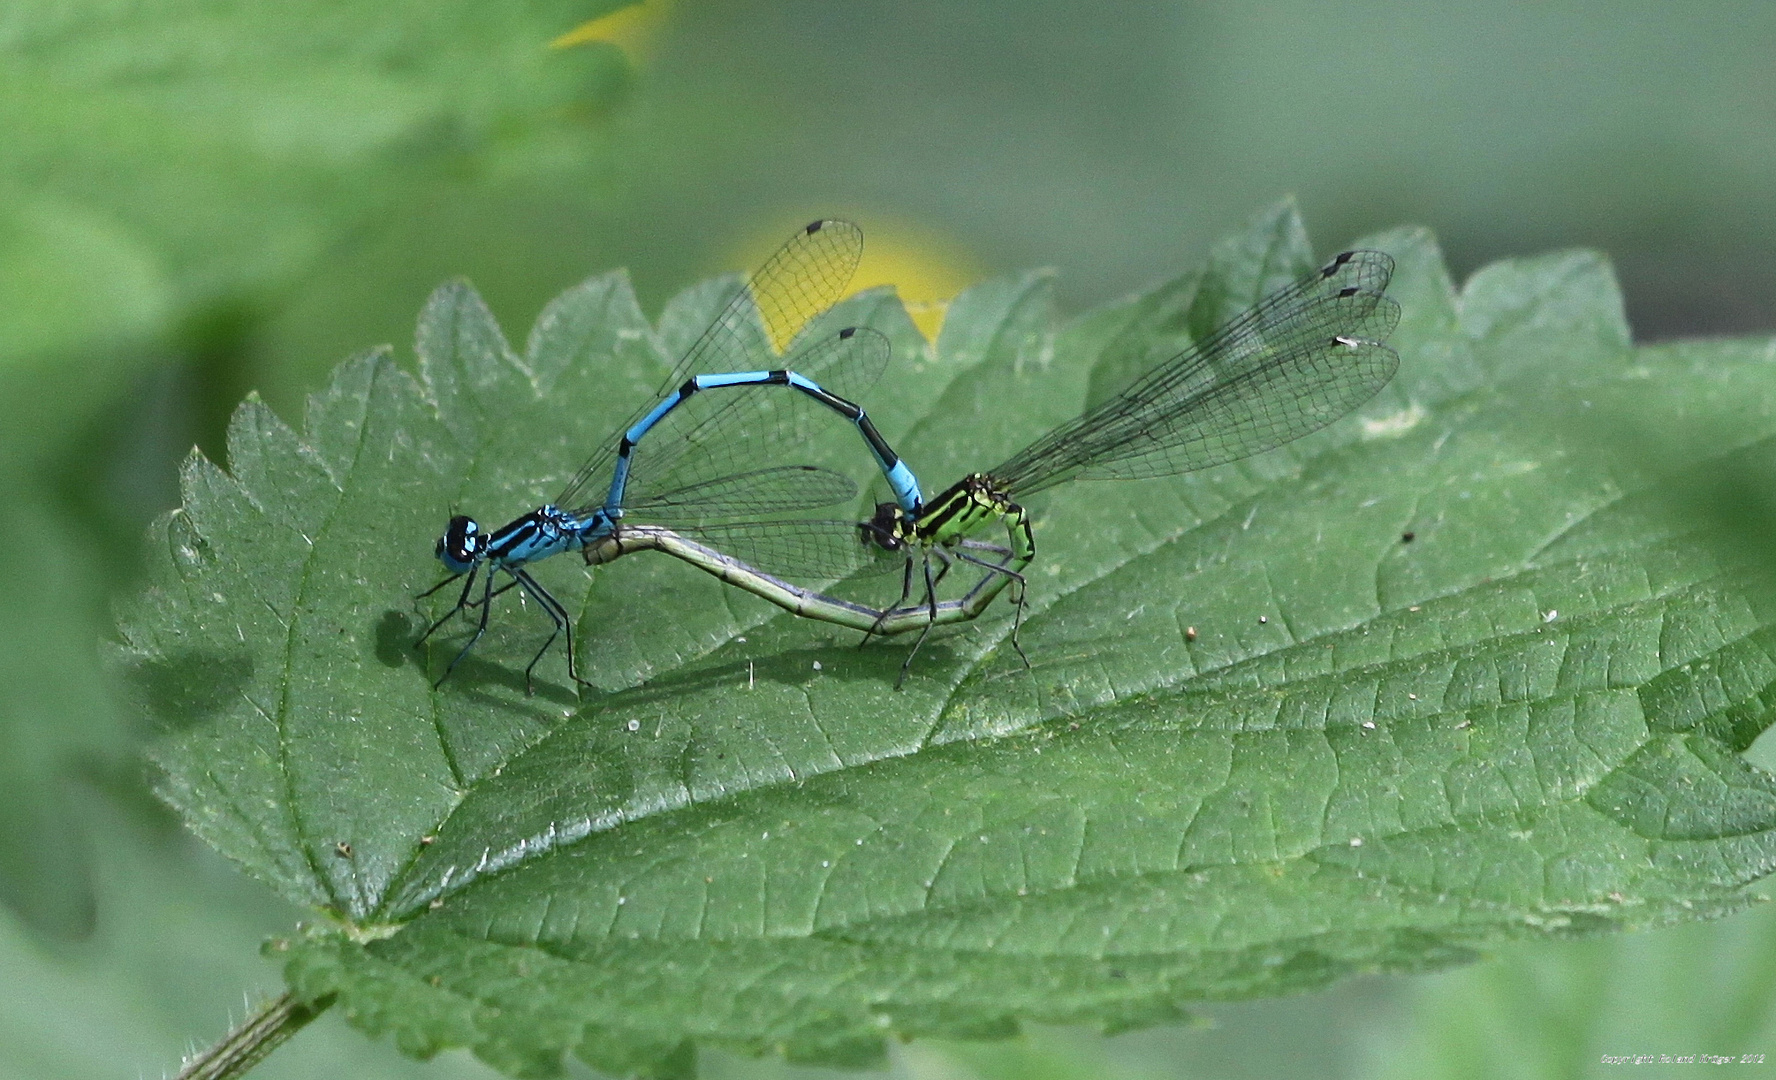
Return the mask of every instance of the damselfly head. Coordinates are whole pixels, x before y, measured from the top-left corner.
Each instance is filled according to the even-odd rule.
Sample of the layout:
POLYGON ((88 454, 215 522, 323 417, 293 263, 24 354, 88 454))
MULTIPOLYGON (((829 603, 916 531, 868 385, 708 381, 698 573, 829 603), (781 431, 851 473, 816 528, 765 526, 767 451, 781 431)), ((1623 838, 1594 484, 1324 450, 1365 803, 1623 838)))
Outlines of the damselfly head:
POLYGON ((913 527, 898 504, 892 501, 877 502, 875 512, 871 519, 858 523, 864 544, 873 544, 887 551, 899 551, 913 534, 913 527))
POLYGON ((438 540, 435 551, 437 558, 453 573, 463 573, 474 567, 482 558, 487 548, 488 537, 480 531, 477 523, 470 517, 463 515, 452 516, 445 533, 438 540))

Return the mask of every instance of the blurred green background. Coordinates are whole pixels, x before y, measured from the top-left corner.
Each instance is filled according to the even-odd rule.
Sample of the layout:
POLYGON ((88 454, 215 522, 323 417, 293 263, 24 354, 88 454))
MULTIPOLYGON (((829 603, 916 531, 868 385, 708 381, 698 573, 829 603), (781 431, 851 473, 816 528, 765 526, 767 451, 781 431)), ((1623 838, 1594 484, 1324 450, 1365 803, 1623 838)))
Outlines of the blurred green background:
MULTIPOLYGON (((444 277, 469 275, 517 337, 549 297, 593 271, 628 265, 649 308, 695 277, 748 265, 804 219, 838 213, 864 224, 872 250, 860 284, 897 280, 911 300, 939 300, 987 274, 1047 263, 1061 268, 1063 301, 1076 310, 1197 263, 1210 242, 1280 195, 1295 194, 1323 251, 1365 231, 1411 221, 1437 230, 1458 278, 1493 258, 1568 246, 1599 247, 1615 259, 1638 340, 1776 330, 1776 4, 1729 4, 1138 3, 653 0, 606 17, 613 0, 247 6, 24 1, 0 9, 0 531, 11 547, 0 576, 0 1018, 0 1078, 156 1075, 279 984, 257 941, 301 917, 187 839, 147 792, 137 748, 149 734, 106 684, 101 655, 110 598, 134 587, 141 526, 177 501, 176 464, 193 443, 220 460, 229 411, 255 388, 287 419, 346 354, 384 341, 406 346, 421 300, 444 277)), ((1584 1076, 1617 1073, 1600 1054, 1776 1052, 1776 916, 1757 910, 1717 924, 1622 939, 1517 949, 1481 966, 1427 978, 1361 981, 1301 999, 1210 1006, 1205 1027, 1116 1036, 1044 1031, 1007 1048, 912 1045, 896 1055, 897 1072, 924 1077, 1584 1076)), ((417 1066, 326 1016, 260 1069, 262 1076, 488 1075, 465 1056, 417 1066)), ((807 1071, 711 1056, 710 1076, 777 1076, 807 1071)))

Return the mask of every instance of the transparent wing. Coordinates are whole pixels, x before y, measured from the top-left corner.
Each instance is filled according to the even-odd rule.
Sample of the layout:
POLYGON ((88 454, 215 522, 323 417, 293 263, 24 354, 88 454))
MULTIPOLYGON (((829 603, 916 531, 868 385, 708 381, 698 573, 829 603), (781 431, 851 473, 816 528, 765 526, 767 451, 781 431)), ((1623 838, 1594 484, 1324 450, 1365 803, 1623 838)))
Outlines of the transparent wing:
POLYGON ((625 520, 677 527, 743 518, 764 514, 800 511, 850 502, 858 490, 853 480, 841 474, 809 465, 790 465, 756 470, 711 479, 650 497, 630 500, 625 505, 625 520))
MULTIPOLYGON (((768 259, 686 354, 666 384, 669 389, 693 374, 747 369, 746 358, 776 359, 789 353, 808 323, 840 300, 862 256, 862 230, 852 222, 828 218, 805 226, 768 259)), ((768 361, 764 367, 782 366, 768 361)))
MULTIPOLYGON (((750 464, 784 460, 784 455, 816 432, 851 428, 848 419, 804 393, 783 385, 715 387, 697 392, 661 420, 633 449, 627 501, 629 505, 683 488, 695 487, 750 464)), ((853 400, 877 381, 892 352, 887 337, 869 328, 848 328, 812 341, 781 362, 783 366, 805 376, 842 398, 853 400)), ((865 450, 860 434, 847 431, 860 454, 865 450)))
POLYGON ((902 569, 906 560, 903 554, 886 552, 874 545, 864 543, 857 521, 801 519, 797 520, 771 520, 688 526, 678 531, 757 570, 788 581, 803 583, 829 583, 856 575, 867 575, 902 569))
POLYGON ((647 402, 582 467, 555 500, 555 506, 571 506, 581 501, 587 484, 595 478, 606 478, 621 435, 656 403, 692 375, 776 368, 811 320, 841 299, 862 255, 862 232, 857 225, 836 218, 810 223, 790 238, 736 293, 700 338, 688 349, 652 401, 647 402))
POLYGON ((1345 252, 1319 271, 1271 295, 1086 414, 1051 431, 991 473, 1013 492, 1026 495, 1077 478, 1150 477, 1202 469, 1265 451, 1329 425, 1372 397, 1397 371, 1398 356, 1383 343, 1398 322, 1399 306, 1383 294, 1392 274, 1393 259, 1380 251, 1345 252))
POLYGON ((880 378, 892 354, 892 344, 884 334, 870 327, 853 327, 840 330, 837 335, 811 343, 791 356, 786 366, 810 378, 834 394, 854 402, 860 401, 880 378))

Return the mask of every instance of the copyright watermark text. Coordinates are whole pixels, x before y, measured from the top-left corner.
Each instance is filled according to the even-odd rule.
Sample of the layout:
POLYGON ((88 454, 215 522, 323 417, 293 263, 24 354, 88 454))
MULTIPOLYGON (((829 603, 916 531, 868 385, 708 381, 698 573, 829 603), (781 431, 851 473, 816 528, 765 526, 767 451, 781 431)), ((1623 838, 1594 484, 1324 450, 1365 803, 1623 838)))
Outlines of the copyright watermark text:
POLYGON ((1766 1055, 1761 1053, 1722 1055, 1704 1053, 1682 1055, 1662 1054, 1601 1055, 1601 1064, 1610 1065, 1693 1064, 1704 1065, 1765 1064, 1766 1055))

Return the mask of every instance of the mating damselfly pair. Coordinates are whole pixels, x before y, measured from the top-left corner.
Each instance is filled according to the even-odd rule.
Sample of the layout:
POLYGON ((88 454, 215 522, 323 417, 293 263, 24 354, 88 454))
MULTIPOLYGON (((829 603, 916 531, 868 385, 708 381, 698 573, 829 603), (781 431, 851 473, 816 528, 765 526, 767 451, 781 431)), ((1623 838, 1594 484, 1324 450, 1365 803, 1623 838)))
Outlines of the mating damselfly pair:
POLYGON ((1327 426, 1369 400, 1394 375, 1399 359, 1384 342, 1398 321, 1399 306, 1385 295, 1394 262, 1380 251, 1350 251, 1276 292, 1134 380, 1126 389, 1043 435, 998 467, 969 474, 927 500, 915 476, 857 402, 890 360, 889 341, 869 326, 832 327, 821 316, 841 300, 862 254, 862 233, 849 222, 824 219, 801 229, 743 285, 680 360, 656 396, 595 451, 555 500, 489 532, 468 516, 453 516, 435 551, 451 575, 424 596, 466 577, 455 605, 421 635, 422 644, 456 615, 472 621, 474 630, 438 679, 439 686, 483 636, 494 599, 515 586, 541 606, 555 627, 525 670, 528 691, 537 665, 558 638, 566 637, 568 674, 580 683, 571 616, 530 573, 529 564, 568 550, 597 565, 638 550, 664 551, 792 612, 878 636, 918 631, 894 685, 899 686, 933 627, 973 619, 1009 586, 1015 610, 1010 642, 1028 665, 1017 636, 1026 602, 1025 571, 1037 553, 1032 517, 1017 500, 1077 479, 1156 477, 1198 470, 1263 452, 1327 426), (858 488, 847 476, 813 465, 781 464, 785 453, 833 417, 852 424, 894 496, 865 521, 787 516, 853 501, 858 488), (899 596, 880 608, 820 591, 851 575, 898 570, 899 596), (954 599, 940 600, 943 581, 958 564, 980 572, 974 583, 954 599), (1003 544, 976 538, 996 525, 1006 530, 1003 544))

